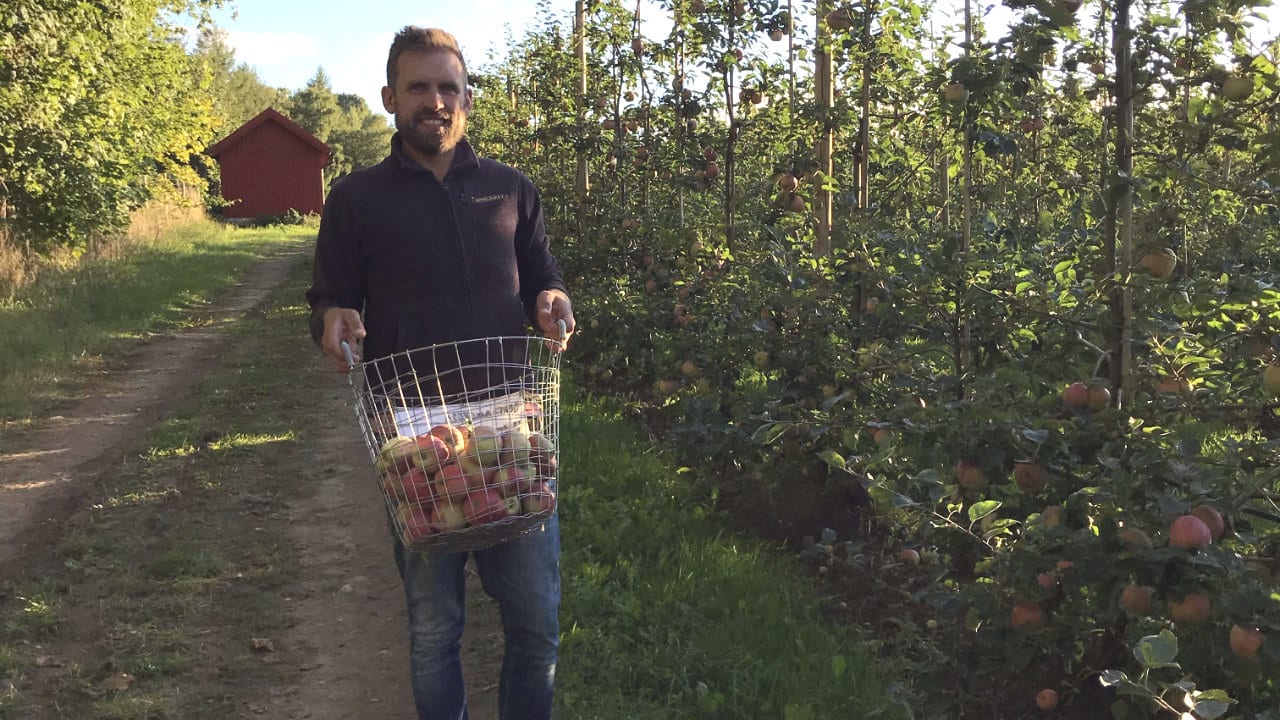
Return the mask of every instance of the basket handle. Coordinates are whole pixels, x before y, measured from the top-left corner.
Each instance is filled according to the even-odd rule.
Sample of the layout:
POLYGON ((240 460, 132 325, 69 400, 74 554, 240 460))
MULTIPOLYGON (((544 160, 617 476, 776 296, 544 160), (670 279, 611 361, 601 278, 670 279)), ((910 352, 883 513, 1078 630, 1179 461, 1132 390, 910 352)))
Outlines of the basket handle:
POLYGON ((339 342, 349 369, 354 369, 355 363, 353 355, 349 343, 344 340, 339 342))

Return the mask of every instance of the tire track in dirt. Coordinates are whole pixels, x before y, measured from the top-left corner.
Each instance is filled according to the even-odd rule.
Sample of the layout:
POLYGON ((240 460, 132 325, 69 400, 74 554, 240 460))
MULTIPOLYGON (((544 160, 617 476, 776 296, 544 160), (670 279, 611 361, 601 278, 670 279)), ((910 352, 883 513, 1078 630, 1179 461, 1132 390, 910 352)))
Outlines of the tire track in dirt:
POLYGON ((82 398, 61 415, 38 419, 27 432, 5 431, 8 436, 0 448, 0 577, 14 577, 10 564, 20 561, 27 548, 45 549, 49 539, 58 537, 64 516, 74 510, 83 493, 102 473, 111 470, 145 433, 194 392, 193 379, 203 375, 220 360, 218 345, 228 329, 249 310, 265 302, 297 263, 302 262, 307 247, 292 246, 256 266, 227 298, 203 313, 210 321, 199 329, 157 334, 126 355, 116 367, 84 389, 82 398))

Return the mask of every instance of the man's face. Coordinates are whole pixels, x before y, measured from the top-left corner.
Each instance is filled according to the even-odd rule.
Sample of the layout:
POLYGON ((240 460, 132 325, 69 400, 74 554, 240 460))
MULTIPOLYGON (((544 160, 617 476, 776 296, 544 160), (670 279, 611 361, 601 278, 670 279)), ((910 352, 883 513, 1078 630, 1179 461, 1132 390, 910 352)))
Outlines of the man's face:
POLYGON ((466 84, 466 75, 462 63, 449 51, 407 52, 397 57, 397 75, 394 87, 384 87, 382 93, 385 110, 395 115, 395 126, 410 149, 424 155, 438 155, 452 151, 465 134, 466 120, 472 106, 471 93, 466 84))

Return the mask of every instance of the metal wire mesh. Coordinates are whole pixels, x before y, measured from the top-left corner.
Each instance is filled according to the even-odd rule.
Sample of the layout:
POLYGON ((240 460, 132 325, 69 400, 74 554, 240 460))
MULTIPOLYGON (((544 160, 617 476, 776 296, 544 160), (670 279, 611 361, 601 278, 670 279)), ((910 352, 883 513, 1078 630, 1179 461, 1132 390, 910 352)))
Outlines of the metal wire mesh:
POLYGON ((356 365, 350 374, 358 421, 395 530, 406 547, 422 554, 486 548, 537 528, 555 513, 558 493, 559 399, 561 343, 534 337, 496 337, 445 343, 390 355, 356 365))

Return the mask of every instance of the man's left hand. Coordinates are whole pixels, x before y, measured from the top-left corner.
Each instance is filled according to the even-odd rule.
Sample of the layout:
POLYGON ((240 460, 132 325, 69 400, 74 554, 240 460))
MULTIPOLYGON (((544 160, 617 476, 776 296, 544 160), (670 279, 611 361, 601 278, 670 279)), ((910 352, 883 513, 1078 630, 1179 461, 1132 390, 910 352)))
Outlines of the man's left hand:
POLYGON ((576 327, 570 298, 563 292, 559 290, 546 290, 539 293, 536 302, 536 318, 538 327, 548 339, 558 341, 566 345, 576 327), (564 321, 566 330, 565 334, 562 338, 557 323, 560 319, 564 321))

